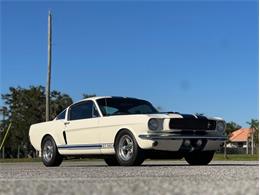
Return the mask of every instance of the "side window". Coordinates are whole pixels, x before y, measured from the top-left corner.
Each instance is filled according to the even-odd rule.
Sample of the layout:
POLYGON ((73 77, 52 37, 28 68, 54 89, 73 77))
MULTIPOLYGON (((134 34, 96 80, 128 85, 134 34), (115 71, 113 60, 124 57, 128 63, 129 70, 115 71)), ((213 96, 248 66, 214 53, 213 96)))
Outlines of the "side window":
POLYGON ((69 120, 77 120, 91 118, 100 116, 97 114, 99 113, 94 110, 96 110, 95 107, 94 103, 91 101, 87 101, 85 102, 79 103, 74 105, 70 108, 69 115, 69 120))
POLYGON ((60 113, 56 118, 56 120, 60 120, 65 119, 66 109, 60 113))
POLYGON ((114 113, 118 111, 118 109, 113 107, 106 106, 102 106, 104 107, 101 107, 102 112, 106 114, 104 115, 110 116, 108 115, 113 115, 114 113))

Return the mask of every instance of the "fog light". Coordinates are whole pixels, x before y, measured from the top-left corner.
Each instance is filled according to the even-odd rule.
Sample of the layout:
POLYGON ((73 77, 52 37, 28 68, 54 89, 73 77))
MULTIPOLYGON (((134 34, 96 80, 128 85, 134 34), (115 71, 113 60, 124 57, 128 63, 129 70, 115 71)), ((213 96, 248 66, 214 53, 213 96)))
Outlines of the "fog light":
POLYGON ((202 140, 200 139, 198 140, 197 140, 196 144, 197 146, 201 146, 202 144, 202 140))
POLYGON ((186 146, 190 146, 191 143, 190 140, 184 140, 184 145, 186 146))

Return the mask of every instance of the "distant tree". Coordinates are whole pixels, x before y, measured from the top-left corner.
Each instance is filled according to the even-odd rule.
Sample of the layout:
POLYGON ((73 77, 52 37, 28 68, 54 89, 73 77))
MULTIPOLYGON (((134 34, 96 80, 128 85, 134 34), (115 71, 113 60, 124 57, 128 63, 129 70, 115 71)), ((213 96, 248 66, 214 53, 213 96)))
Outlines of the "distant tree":
MULTIPOLYGON (((32 148, 30 144, 28 134, 30 125, 41 122, 45 121, 45 88, 42 86, 31 86, 28 88, 15 87, 10 87, 8 93, 1 96, 7 108, 8 116, 6 123, 12 122, 12 126, 10 132, 6 141, 5 148, 9 150, 10 153, 15 153, 18 145, 22 146, 22 151, 24 148, 25 154, 28 149, 32 148)), ((66 94, 62 94, 57 91, 52 91, 50 100, 50 115, 52 120, 55 116, 72 103, 72 99, 66 94)))
POLYGON ((249 124, 251 129, 254 131, 254 142, 258 144, 259 142, 259 121, 256 119, 251 119, 251 121, 248 121, 247 124, 249 124))
MULTIPOLYGON (((241 128, 241 126, 236 123, 232 121, 231 122, 227 122, 226 125, 226 132, 228 136, 230 136, 232 132, 233 132, 241 128)), ((224 156, 227 160, 227 143, 231 142, 228 140, 226 141, 225 141, 223 146, 224 148, 224 156)))
POLYGON ((84 99, 92 97, 96 97, 96 94, 87 94, 83 93, 83 97, 84 99))
POLYGON ((241 126, 236 123, 232 121, 231 122, 227 122, 226 125, 226 131, 229 136, 232 132, 241 128, 241 126))
POLYGON ((50 109, 50 118, 54 119, 57 115, 58 114, 64 110, 66 108, 73 103, 73 102, 70 96, 66 94, 61 94, 63 93, 54 90, 54 91, 51 92, 51 96, 50 109))

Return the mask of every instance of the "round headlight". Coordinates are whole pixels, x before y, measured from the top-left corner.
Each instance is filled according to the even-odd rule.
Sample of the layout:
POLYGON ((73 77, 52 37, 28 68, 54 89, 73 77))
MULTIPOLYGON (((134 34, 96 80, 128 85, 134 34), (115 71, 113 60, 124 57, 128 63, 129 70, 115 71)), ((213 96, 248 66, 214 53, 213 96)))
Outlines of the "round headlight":
POLYGON ((222 121, 217 121, 216 128, 217 131, 224 131, 225 129, 225 123, 222 121))
POLYGON ((160 129, 159 128, 159 121, 156 119, 150 119, 148 123, 148 128, 153 131, 160 129))

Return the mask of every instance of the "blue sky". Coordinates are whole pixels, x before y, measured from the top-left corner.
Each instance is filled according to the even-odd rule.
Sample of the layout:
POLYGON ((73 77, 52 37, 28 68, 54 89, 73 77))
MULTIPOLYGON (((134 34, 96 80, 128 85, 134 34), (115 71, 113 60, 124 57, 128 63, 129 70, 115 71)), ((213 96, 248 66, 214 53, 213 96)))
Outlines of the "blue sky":
POLYGON ((113 95, 137 97, 149 100, 155 105, 160 107, 165 111, 177 111, 185 113, 203 113, 210 116, 222 116, 228 121, 234 121, 243 126, 252 118, 258 118, 258 1, 236 2, 213 1, 155 2, 80 2, 1 2, 1 93, 7 93, 10 86, 28 87, 30 85, 45 85, 47 68, 47 13, 50 8, 53 13, 53 51, 52 88, 70 94, 74 101, 81 99, 83 93, 95 93, 99 95, 113 95))

